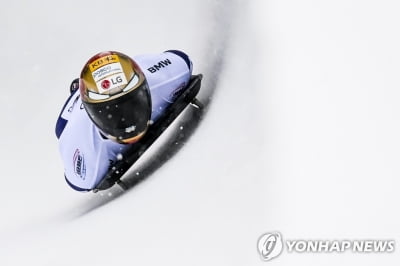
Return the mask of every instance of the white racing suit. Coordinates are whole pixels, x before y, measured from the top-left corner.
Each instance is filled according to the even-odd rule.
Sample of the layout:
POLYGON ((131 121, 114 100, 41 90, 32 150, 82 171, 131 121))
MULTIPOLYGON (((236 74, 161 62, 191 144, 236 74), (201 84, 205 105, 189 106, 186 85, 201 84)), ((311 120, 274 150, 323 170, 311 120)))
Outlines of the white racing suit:
MULTIPOLYGON (((80 191, 89 191, 96 187, 116 160, 120 159, 124 151, 130 144, 121 144, 105 138, 101 135, 99 129, 93 124, 83 106, 78 89, 70 95, 61 111, 56 124, 56 135, 59 141, 59 149, 64 166, 64 172, 67 183, 74 189, 80 191)), ((142 70, 147 80, 151 94, 152 108, 151 120, 155 122, 163 112, 173 101, 175 96, 179 90, 183 90, 188 85, 192 72, 192 63, 186 54, 180 51, 175 50, 171 50, 158 54, 149 54, 136 56, 132 57, 142 70)))

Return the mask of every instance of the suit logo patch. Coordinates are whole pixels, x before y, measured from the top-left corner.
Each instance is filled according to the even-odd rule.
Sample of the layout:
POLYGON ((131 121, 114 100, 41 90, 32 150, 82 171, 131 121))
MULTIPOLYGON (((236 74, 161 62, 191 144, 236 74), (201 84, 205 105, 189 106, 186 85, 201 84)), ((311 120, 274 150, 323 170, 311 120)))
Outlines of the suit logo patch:
POLYGON ((76 149, 76 150, 73 157, 73 163, 75 175, 80 178, 80 179, 85 180, 86 172, 86 167, 84 157, 83 153, 82 155, 79 149, 76 149))

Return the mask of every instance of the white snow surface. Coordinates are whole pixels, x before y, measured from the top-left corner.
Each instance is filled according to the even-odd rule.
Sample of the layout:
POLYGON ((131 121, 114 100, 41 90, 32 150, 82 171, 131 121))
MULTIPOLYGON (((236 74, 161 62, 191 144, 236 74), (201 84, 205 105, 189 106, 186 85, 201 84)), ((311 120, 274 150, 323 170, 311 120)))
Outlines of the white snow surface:
MULTIPOLYGON (((400 34, 400 2, 393 0, 300 1, 292 0, 220 0, 84 1, 16 0, 5 3, 0 10, 0 67, 1 89, 0 103, 1 121, 0 265, 230 265, 398 265, 400 182, 400 34), (55 122, 68 93, 70 81, 77 76, 86 60, 101 50, 117 50, 131 55, 163 51, 169 49, 182 49, 190 55, 194 63, 194 73, 204 73, 203 87, 198 98, 206 103, 206 112, 193 133, 175 155, 165 162, 142 182, 123 193, 118 187, 97 194, 73 192, 65 183, 54 130, 55 122), (357 254, 349 252, 338 254, 285 253, 270 262, 263 262, 257 251, 257 240, 264 232, 280 231, 284 238, 299 239, 392 239, 396 241, 396 251, 389 254, 357 254)), ((148 152, 157 155, 157 148, 148 152)), ((168 134, 173 135, 183 127, 168 134)))

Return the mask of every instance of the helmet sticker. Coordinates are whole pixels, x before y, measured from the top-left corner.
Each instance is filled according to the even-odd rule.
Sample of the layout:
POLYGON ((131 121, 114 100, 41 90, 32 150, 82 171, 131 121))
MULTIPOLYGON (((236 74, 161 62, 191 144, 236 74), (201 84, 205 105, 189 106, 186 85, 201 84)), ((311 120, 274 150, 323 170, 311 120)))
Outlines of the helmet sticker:
POLYGON ((115 88, 122 86, 127 84, 127 80, 121 64, 118 55, 108 55, 98 59, 89 65, 92 75, 99 93, 103 93, 115 88))
POLYGON ((101 57, 100 58, 96 60, 91 63, 90 63, 89 67, 91 72, 93 72, 99 68, 103 66, 111 63, 115 63, 120 62, 118 55, 114 55, 116 54, 112 55, 108 55, 101 57))

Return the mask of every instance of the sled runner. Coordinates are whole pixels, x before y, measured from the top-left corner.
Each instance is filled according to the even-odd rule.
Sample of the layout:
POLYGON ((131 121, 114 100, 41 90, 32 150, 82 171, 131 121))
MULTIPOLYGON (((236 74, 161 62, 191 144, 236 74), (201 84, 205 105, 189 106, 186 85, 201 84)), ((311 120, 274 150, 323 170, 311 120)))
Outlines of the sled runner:
POLYGON ((171 104, 159 119, 153 124, 149 128, 145 135, 136 143, 131 145, 124 153, 121 160, 118 160, 107 172, 102 180, 93 190, 93 192, 108 189, 117 183, 124 189, 128 189, 121 180, 122 177, 128 170, 141 156, 158 138, 190 103, 197 108, 203 108, 202 104, 195 98, 200 89, 201 85, 202 74, 197 75, 192 75, 190 81, 186 90, 177 98, 175 102, 171 104))

